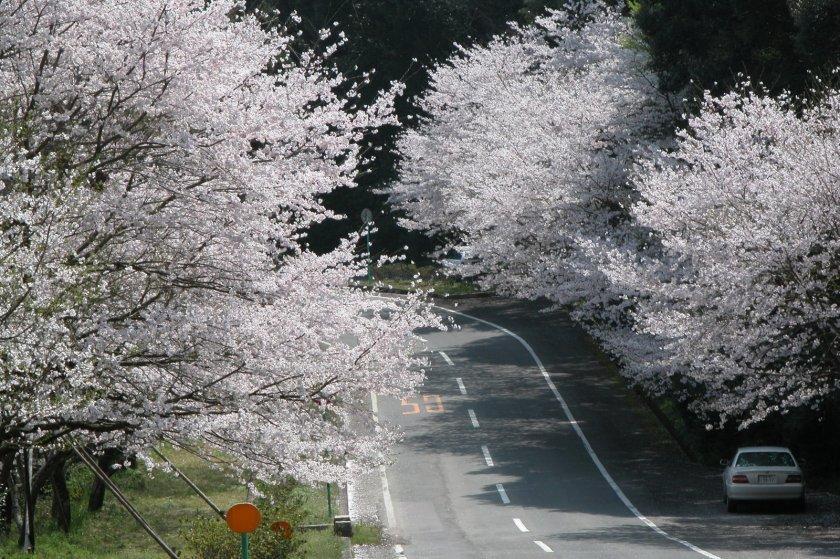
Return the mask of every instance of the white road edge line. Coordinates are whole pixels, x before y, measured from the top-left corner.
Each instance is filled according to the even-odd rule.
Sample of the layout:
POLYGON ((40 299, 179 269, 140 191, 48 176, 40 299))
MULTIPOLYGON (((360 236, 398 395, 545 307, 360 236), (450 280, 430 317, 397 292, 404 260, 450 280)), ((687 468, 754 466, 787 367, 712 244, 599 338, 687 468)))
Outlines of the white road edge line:
POLYGON ((521 519, 517 518, 513 518, 513 521, 516 526, 521 532, 526 533, 524 532, 529 532, 529 530, 524 524, 521 519))
POLYGON ((510 500, 502 484, 497 482, 496 487, 496 488, 499 494, 503 504, 509 504, 510 500))
MULTIPOLYGON (((388 528, 393 529, 396 527, 396 523, 393 505, 390 493, 389 486, 386 474, 386 469, 384 465, 380 465, 380 476, 383 493, 384 503, 388 528)), ((371 404, 374 420, 377 424, 379 422, 378 415, 378 400, 375 393, 371 393, 371 404)))
POLYGON ((465 386, 462 380, 463 379, 459 377, 455 379, 458 385, 460 393, 465 396, 467 393, 465 386))
MULTIPOLYGON (((387 527, 393 531, 396 527, 396 522, 393 505, 386 473, 386 469, 384 465, 380 465, 379 469, 383 495, 383 499, 385 508, 387 527)), ((378 400, 376 394, 371 392, 371 407, 373 414, 374 422, 379 423, 378 412, 378 400)), ((402 554, 402 549, 399 545, 394 547, 398 554, 402 554)))
MULTIPOLYGON (((514 338, 526 349, 538 367, 548 386, 561 406, 565 415, 594 464, 613 491, 631 513, 639 520, 656 533, 709 559, 721 559, 720 557, 704 550, 684 540, 678 538, 667 533, 640 512, 624 493, 606 469, 572 414, 570 409, 551 379, 549 374, 534 350, 523 338, 511 331, 495 323, 464 313, 435 305, 435 308, 479 322, 494 328, 514 338)), ((501 484, 497 484, 501 495, 503 490, 501 484)))
POLYGON ((441 351, 438 352, 444 360, 448 365, 452 366, 455 364, 454 363, 451 359, 445 352, 441 351))
POLYGON ((470 418, 473 427, 475 428, 479 428, 479 426, 480 426, 475 413, 473 409, 468 409, 468 414, 470 418))
POLYGON ((553 549, 543 542, 541 541, 534 541, 534 543, 538 546, 544 551, 548 553, 553 553, 553 549))
MULTIPOLYGON (((494 463, 491 456, 488 448, 486 445, 482 445, 481 449, 486 463, 488 467, 493 467, 494 463)), ((497 487, 501 487, 501 484, 497 484, 497 487)))

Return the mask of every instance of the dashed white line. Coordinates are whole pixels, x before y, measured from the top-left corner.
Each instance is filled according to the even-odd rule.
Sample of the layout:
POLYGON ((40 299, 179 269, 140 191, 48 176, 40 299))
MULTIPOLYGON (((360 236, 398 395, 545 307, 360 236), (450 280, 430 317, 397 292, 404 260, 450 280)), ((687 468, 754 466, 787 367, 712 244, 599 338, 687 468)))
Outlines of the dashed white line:
POLYGON ((496 488, 503 504, 509 504, 510 500, 505 490, 505 489, 501 483, 497 483, 496 488))
POLYGON ((553 549, 543 542, 541 541, 534 541, 534 543, 544 551, 548 553, 553 553, 553 549))
POLYGON ((455 364, 454 363, 446 353, 442 351, 438 352, 447 364, 451 366, 455 364))
POLYGON ((467 393, 466 388, 462 380, 463 379, 459 377, 455 379, 458 385, 460 393, 464 395, 468 394, 467 393))
POLYGON ((468 414, 471 421, 473 427, 475 428, 479 428, 479 423, 477 419, 476 415, 473 409, 468 409, 468 414))
POLYGON ((513 518, 513 521, 517 528, 522 532, 529 532, 529 530, 524 524, 521 519, 517 518, 513 518))
MULTIPOLYGON (((494 463, 491 456, 488 448, 486 445, 482 445, 481 449, 484 456, 485 461, 488 467, 493 467, 494 463)), ((498 488, 501 485, 497 485, 498 488)))
POLYGON ((669 540, 685 547, 709 559, 721 559, 720 557, 698 547, 685 540, 676 537, 666 532, 638 510, 611 476, 595 452, 564 399, 558 390, 545 367, 531 346, 520 336, 506 328, 492 322, 464 313, 442 307, 436 306, 434 307, 449 313, 467 318, 492 327, 512 337, 522 345, 533 359, 550 390, 558 401, 569 423, 577 435, 587 453, 602 477, 625 506, 637 519, 659 535, 669 540))

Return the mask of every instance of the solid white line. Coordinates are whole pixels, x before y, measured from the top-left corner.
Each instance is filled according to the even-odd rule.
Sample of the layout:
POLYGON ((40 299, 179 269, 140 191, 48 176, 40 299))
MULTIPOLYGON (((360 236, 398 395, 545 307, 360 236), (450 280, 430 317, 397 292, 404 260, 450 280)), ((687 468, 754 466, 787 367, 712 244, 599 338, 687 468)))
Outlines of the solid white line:
POLYGON ((486 445, 482 445, 481 449, 484 456, 485 461, 488 467, 493 467, 494 463, 491 456, 488 448, 486 445))
POLYGON ((529 532, 529 530, 519 518, 513 518, 513 521, 517 528, 522 532, 529 532))
POLYGON ((459 377, 455 379, 458 385, 460 393, 466 396, 467 392, 465 386, 461 378, 459 377))
POLYGON ((473 409, 468 409, 468 414, 470 418, 473 427, 475 428, 479 428, 479 423, 477 419, 476 415, 473 409))
POLYGON ((455 364, 454 363, 446 353, 442 351, 438 352, 447 364, 451 366, 455 364))
MULTIPOLYGON (((379 469, 387 523, 388 528, 392 530, 396 527, 396 523, 393 504, 391 497, 389 486, 386 473, 386 469, 384 465, 380 465, 379 469)), ((371 393, 371 404, 374 420, 377 424, 379 422, 378 415, 378 401, 375 393, 371 393)))
POLYGON ((496 488, 499 494, 503 504, 509 504, 510 500, 502 484, 497 482, 496 487, 496 488))
POLYGON ((629 511, 639 520, 656 533, 697 553, 709 559, 721 559, 721 558, 690 543, 667 533, 640 512, 624 493, 606 469, 572 414, 570 409, 551 379, 549 374, 534 350, 523 338, 511 331, 495 323, 443 307, 435 306, 437 308, 449 313, 464 317, 492 327, 514 338, 526 349, 538 367, 549 388, 561 406, 565 415, 592 461, 604 479, 629 511))
POLYGON ((541 541, 534 541, 534 543, 538 546, 544 551, 548 553, 553 553, 553 550, 548 545, 541 541))

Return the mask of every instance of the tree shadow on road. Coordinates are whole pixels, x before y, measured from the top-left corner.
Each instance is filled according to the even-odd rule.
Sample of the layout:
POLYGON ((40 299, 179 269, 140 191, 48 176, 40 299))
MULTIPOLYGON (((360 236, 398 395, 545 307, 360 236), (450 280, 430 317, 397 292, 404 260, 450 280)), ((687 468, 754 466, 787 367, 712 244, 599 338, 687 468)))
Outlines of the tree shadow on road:
MULTIPOLYGON (((565 540, 643 543, 667 549, 674 544, 655 534, 634 518, 601 476, 530 355, 517 341, 488 326, 458 317, 464 328, 455 335, 430 334, 430 340, 456 363, 452 368, 432 353, 433 364, 421 393, 443 395, 446 412, 423 416, 421 425, 407 430, 403 445, 417 452, 453 454, 466 457, 475 465, 467 475, 476 477, 478 491, 468 497, 482 503, 502 506, 494 483, 502 482, 513 504, 528 509, 587 515, 596 529, 558 532, 555 537, 565 540), (489 446, 494 466, 486 467, 480 445, 489 446), (472 428, 467 410, 474 410, 481 427, 472 428), (454 377, 462 377, 468 395, 460 394, 454 377)), ((514 331, 531 343, 608 471, 639 510, 672 535, 720 552, 765 551, 770 556, 840 556, 840 533, 837 512, 838 499, 831 495, 813 495, 807 513, 797 514, 775 506, 751 508, 740 514, 726 514, 723 503, 720 471, 690 462, 650 412, 587 341, 586 335, 560 311, 538 316, 539 306, 531 303, 484 301, 479 309, 467 309, 514 331)))

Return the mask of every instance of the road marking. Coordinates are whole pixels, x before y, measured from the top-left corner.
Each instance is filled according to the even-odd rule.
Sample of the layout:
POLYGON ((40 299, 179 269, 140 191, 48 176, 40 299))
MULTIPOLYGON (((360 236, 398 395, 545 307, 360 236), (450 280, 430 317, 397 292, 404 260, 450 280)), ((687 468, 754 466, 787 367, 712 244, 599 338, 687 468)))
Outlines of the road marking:
POLYGON ((514 518, 513 521, 517 528, 522 532, 529 532, 529 530, 519 518, 514 518))
MULTIPOLYGON (((386 469, 384 465, 379 466, 380 476, 387 523, 388 528, 392 530, 396 527, 396 523, 393 504, 391 497, 389 486, 386 473, 386 469)), ((371 393, 371 406, 374 420, 377 424, 379 422, 378 413, 378 401, 375 393, 371 393)))
POLYGON ((464 395, 468 394, 467 393, 465 386, 462 380, 463 379, 459 377, 455 379, 458 385, 460 393, 464 395))
MULTIPOLYGON (((686 541, 671 535, 663 530, 640 512, 624 493, 606 469, 572 414, 570 409, 551 379, 548 372, 534 350, 522 337, 507 329, 495 323, 464 313, 435 305, 435 307, 445 312, 467 318, 492 327, 510 336, 516 340, 524 347, 538 367, 549 388, 559 403, 568 421, 580 440, 585 450, 605 481, 629 511, 640 521, 656 533, 667 539, 685 547, 709 559, 721 559, 721 558, 686 541)), ((496 486, 502 493, 501 483, 496 486)))
POLYGON ((477 419, 476 415, 473 409, 468 409, 468 414, 470 418, 473 427, 475 428, 479 428, 479 423, 477 419))
POLYGON ((553 553, 553 552, 552 548, 548 546, 548 545, 541 541, 534 541, 534 543, 538 546, 544 551, 548 553, 553 553))
POLYGON ((394 545, 394 549, 397 559, 406 559, 406 556, 404 552, 404 548, 400 545, 396 544, 398 545, 394 545))
POLYGON ((503 504, 509 504, 510 500, 502 484, 497 482, 496 487, 496 488, 499 494, 503 504))
POLYGON ((455 364, 454 363, 446 353, 442 351, 437 352, 439 353, 444 360, 448 365, 452 366, 455 364))
POLYGON ((484 445, 483 444, 481 448, 485 459, 485 461, 488 467, 493 467, 494 463, 491 456, 488 447, 484 445))

